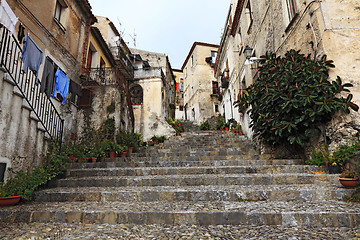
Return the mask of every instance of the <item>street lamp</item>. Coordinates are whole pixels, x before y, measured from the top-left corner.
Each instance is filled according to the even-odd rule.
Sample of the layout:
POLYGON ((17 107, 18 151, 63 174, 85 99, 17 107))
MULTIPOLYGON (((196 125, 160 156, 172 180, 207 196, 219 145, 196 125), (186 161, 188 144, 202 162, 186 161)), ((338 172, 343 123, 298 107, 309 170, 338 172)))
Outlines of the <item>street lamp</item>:
POLYGON ((252 48, 247 45, 244 50, 244 54, 247 60, 248 59, 250 58, 252 54, 253 48, 252 48))

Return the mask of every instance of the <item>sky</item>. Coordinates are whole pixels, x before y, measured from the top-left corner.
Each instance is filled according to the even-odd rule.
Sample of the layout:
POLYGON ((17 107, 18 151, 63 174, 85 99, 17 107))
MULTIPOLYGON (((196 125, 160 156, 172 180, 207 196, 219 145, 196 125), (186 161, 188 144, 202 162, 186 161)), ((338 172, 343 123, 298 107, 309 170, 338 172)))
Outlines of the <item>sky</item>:
POLYGON ((123 37, 130 48, 134 48, 134 32, 136 35, 136 48, 152 52, 163 53, 169 56, 170 62, 173 68, 180 69, 194 42, 202 42, 214 44, 220 44, 221 37, 230 4, 230 0, 125 0, 89 0, 94 15, 108 17, 115 25, 120 32, 123 32, 123 37))

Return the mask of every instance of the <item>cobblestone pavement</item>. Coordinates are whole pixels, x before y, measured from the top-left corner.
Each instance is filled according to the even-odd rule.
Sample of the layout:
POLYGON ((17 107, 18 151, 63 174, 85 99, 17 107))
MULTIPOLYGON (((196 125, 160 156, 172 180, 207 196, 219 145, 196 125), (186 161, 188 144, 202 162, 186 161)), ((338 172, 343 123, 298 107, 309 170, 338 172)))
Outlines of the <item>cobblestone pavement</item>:
POLYGON ((116 225, 95 225, 73 224, 62 224, 58 223, 50 224, 35 223, 29 224, 22 224, 0 224, 0 239, 7 240, 13 240, 28 239, 32 240, 61 239, 66 240, 79 239, 124 239, 128 240, 135 239, 154 239, 159 240, 176 239, 199 239, 208 240, 212 239, 216 240, 235 239, 285 239, 289 240, 306 239, 339 239, 343 240, 352 239, 360 239, 360 228, 353 229, 349 228, 291 228, 276 226, 224 226, 220 225, 216 226, 192 226, 144 225, 126 225, 122 224, 116 225))

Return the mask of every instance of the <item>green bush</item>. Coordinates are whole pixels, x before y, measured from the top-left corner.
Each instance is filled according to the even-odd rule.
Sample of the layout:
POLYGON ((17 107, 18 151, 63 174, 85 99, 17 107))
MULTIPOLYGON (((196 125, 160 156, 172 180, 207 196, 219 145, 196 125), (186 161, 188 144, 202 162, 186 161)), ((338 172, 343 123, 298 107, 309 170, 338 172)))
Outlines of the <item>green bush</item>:
POLYGON ((210 126, 208 122, 207 121, 203 123, 200 125, 200 130, 206 130, 210 128, 210 126))
POLYGON ((42 165, 33 167, 31 171, 27 172, 21 171, 14 172, 12 169, 7 169, 10 173, 10 177, 6 183, 0 183, 0 196, 3 197, 12 196, 23 195, 24 199, 29 200, 32 198, 33 192, 41 186, 45 184, 52 179, 63 173, 66 169, 68 165, 69 159, 67 153, 63 150, 59 151, 58 147, 51 143, 48 148, 48 152, 44 158, 44 164, 42 165))
POLYGON ((216 127, 217 129, 221 129, 225 127, 225 116, 223 115, 219 115, 217 118, 217 123, 216 127))
POLYGON ((170 118, 167 121, 169 125, 170 125, 175 129, 176 133, 180 133, 184 131, 183 127, 180 121, 170 118))
POLYGON ((357 111, 359 107, 352 102, 352 94, 344 95, 343 92, 350 92, 347 88, 353 85, 349 83, 343 84, 339 76, 334 82, 328 81, 329 75, 329 68, 335 67, 332 60, 326 60, 326 55, 316 60, 312 60, 309 56, 305 56, 294 50, 289 50, 284 57, 278 57, 273 53, 267 53, 259 63, 263 65, 259 70, 259 77, 240 97, 236 104, 240 111, 244 111, 250 107, 251 126, 254 131, 254 136, 260 137, 264 143, 273 146, 288 145, 286 144, 301 146, 304 142, 308 142, 311 135, 320 133, 318 126, 329 122, 332 118, 334 114, 341 110, 345 113, 350 113, 350 109, 357 111))

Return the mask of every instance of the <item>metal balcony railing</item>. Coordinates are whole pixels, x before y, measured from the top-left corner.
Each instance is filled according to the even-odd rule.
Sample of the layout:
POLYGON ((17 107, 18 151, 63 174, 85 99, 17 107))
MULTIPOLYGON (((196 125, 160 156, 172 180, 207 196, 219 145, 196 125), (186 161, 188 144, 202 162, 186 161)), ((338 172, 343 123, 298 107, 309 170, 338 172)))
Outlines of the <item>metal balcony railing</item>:
POLYGON ((117 81, 114 68, 87 68, 84 73, 85 77, 83 84, 84 85, 93 85, 94 83, 97 85, 107 86, 112 85, 116 85, 117 81))
POLYGON ((0 30, 0 49, 1 67, 5 69, 9 76, 11 81, 15 85, 19 92, 30 108, 45 131, 50 137, 55 142, 61 147, 64 126, 64 122, 52 101, 47 97, 45 93, 40 93, 40 89, 41 83, 37 84, 35 75, 30 69, 25 74, 22 70, 23 66, 22 55, 22 48, 14 36, 10 35, 8 30, 3 27, 0 30))

